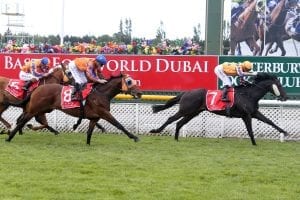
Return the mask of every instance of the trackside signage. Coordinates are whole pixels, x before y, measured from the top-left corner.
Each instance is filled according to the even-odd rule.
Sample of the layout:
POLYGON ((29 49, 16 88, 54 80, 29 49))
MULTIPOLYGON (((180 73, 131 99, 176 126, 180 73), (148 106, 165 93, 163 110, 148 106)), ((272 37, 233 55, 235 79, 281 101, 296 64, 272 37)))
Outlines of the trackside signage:
MULTIPOLYGON (((300 93, 300 59, 296 57, 254 57, 256 56, 250 57, 225 56, 220 56, 219 63, 228 62, 241 62, 247 60, 253 62, 254 67, 254 71, 261 72, 273 73, 279 77, 281 83, 285 89, 288 94, 293 95, 299 95, 300 93)), ((236 81, 236 78, 233 78, 233 81, 236 81)), ((221 83, 219 85, 221 88, 221 83)))
MULTIPOLYGON (((104 68, 103 73, 107 78, 121 71, 126 72, 138 81, 142 90, 161 91, 184 91, 198 88, 217 89, 217 79, 214 73, 214 68, 218 62, 218 56, 144 56, 122 55, 106 55, 108 62, 105 69, 104 68)), ((21 66, 27 61, 37 58, 41 58, 46 55, 51 61, 51 66, 55 66, 66 60, 71 60, 77 57, 89 57, 93 58, 97 55, 85 54, 87 55, 80 54, 0 54, 0 75, 12 78, 18 78, 18 74, 21 66)))

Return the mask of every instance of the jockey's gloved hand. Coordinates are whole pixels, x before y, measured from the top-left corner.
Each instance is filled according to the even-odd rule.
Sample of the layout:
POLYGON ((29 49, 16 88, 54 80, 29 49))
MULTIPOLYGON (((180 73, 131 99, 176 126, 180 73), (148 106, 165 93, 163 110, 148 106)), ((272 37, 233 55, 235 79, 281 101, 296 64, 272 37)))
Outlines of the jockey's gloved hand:
POLYGON ((51 68, 48 72, 48 73, 52 73, 54 70, 54 68, 51 68))
POLYGON ((103 79, 99 79, 98 82, 102 84, 107 83, 107 80, 103 79))
POLYGON ((240 85, 245 85, 246 83, 245 78, 244 80, 244 76, 239 76, 239 79, 240 85))

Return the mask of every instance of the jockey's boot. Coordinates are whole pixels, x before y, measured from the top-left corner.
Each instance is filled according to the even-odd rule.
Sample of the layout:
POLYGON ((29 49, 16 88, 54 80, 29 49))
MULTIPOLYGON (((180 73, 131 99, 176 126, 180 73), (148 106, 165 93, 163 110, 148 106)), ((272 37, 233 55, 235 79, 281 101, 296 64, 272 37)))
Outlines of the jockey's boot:
POLYGON ((75 83, 75 85, 72 90, 71 96, 71 100, 79 100, 79 94, 77 93, 79 93, 81 88, 80 85, 81 84, 75 83))
POLYGON ((22 88, 24 91, 28 91, 28 90, 31 85, 32 81, 30 79, 28 82, 27 80, 22 88))
POLYGON ((226 87, 225 85, 222 91, 222 96, 221 101, 226 102, 230 102, 230 101, 227 94, 228 94, 228 91, 230 87, 226 85, 226 87))

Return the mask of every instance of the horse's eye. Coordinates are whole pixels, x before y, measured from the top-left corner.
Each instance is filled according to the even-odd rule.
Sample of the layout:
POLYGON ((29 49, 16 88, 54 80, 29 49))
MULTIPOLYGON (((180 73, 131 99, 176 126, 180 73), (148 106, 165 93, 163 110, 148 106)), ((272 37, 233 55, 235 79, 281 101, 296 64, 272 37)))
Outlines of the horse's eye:
POLYGON ((128 86, 132 85, 132 80, 131 79, 127 79, 126 82, 128 86))

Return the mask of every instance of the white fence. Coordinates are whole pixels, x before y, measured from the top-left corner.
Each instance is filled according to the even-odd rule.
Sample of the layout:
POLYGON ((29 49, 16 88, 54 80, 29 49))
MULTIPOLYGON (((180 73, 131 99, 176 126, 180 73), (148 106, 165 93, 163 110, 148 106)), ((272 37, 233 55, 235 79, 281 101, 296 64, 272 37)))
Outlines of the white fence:
MULTIPOLYGON (((158 128, 163 123, 178 110, 178 105, 173 106, 173 107, 155 114, 152 113, 152 104, 148 103, 112 103, 111 108, 111 112, 120 123, 129 131, 135 134, 150 134, 149 131, 154 128, 158 128)), ((229 118, 217 115, 205 111, 193 119, 181 129, 180 136, 185 137, 208 137, 212 138, 223 137, 228 137, 249 138, 244 124, 241 119, 235 118, 229 118)), ((290 101, 282 102, 276 101, 264 100, 261 101, 259 110, 276 124, 285 130, 290 134, 286 139, 289 140, 300 140, 300 101, 290 101)), ((72 126, 78 119, 70 116, 69 116, 60 111, 56 110, 51 113, 47 114, 49 125, 61 132, 72 132, 72 126)), ((270 126, 253 118, 253 129, 255 138, 274 139, 279 139, 280 133, 270 126)), ((14 122, 21 113, 22 109, 11 107, 1 115, 10 122, 14 122)), ((122 132, 105 121, 101 120, 98 122, 106 128, 107 132, 120 133, 122 132)), ((176 122, 166 127, 164 131, 158 135, 174 135, 175 131, 176 122)), ((86 133, 88 125, 88 120, 83 120, 77 131, 86 133)), ((33 119, 29 122, 37 126, 38 124, 33 119)), ((94 132, 98 132, 101 131, 95 128, 94 132)), ((3 128, 2 123, 0 127, 3 128)))

